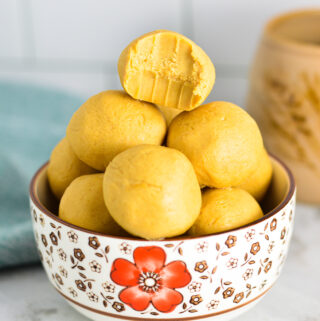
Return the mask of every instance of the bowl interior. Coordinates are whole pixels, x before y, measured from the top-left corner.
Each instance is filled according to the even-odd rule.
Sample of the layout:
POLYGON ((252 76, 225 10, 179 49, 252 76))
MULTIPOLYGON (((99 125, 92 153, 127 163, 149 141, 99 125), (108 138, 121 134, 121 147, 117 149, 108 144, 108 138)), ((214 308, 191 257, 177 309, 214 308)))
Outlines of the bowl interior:
MULTIPOLYGON (((267 216, 271 215, 283 206, 290 197, 294 189, 294 184, 292 176, 289 170, 277 159, 271 156, 271 158, 273 169, 273 175, 271 183, 264 199, 261 205, 266 217, 267 216)), ((47 177, 47 168, 48 164, 45 164, 37 173, 34 177, 31 183, 30 190, 31 196, 35 202, 43 212, 50 216, 58 214, 58 209, 59 205, 58 202, 53 195, 50 189, 47 177)))
POLYGON ((283 39, 304 44, 320 46, 320 10, 311 10, 307 11, 302 11, 285 15, 280 17, 273 20, 269 26, 268 31, 272 34, 283 39))

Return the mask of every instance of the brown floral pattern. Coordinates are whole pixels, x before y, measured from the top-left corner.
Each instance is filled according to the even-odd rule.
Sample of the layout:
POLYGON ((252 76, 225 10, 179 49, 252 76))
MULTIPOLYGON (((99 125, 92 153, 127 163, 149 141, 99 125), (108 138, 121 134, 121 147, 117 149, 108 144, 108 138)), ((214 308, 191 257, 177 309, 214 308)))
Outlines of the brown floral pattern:
POLYGON ((74 257, 80 261, 83 261, 85 257, 85 256, 81 249, 77 248, 75 248, 74 251, 74 257))
POLYGON ((277 225, 277 219, 275 218, 271 221, 270 226, 270 230, 273 231, 276 229, 277 225))
POLYGON ((78 296, 77 292, 71 287, 69 287, 68 290, 70 295, 74 298, 78 296))
POLYGON ((207 305, 208 310, 218 309, 217 308, 219 304, 219 301, 217 300, 211 300, 207 305))
POLYGON ((101 266, 95 259, 93 262, 92 260, 89 264, 90 267, 93 272, 100 273, 101 271, 101 266))
POLYGON ((201 242, 196 245, 196 249, 198 253, 203 253, 207 252, 208 248, 208 242, 204 241, 202 242, 201 242))
POLYGON ((251 254, 256 255, 260 250, 260 246, 259 242, 255 242, 257 243, 253 243, 251 247, 250 252, 251 254))
POLYGON ((94 302, 98 302, 99 297, 97 295, 92 292, 88 292, 87 295, 90 301, 94 302))
POLYGON ((265 267, 264 270, 265 273, 268 273, 269 269, 270 270, 272 266, 272 261, 269 261, 265 267))
POLYGON ((223 298, 225 299, 230 297, 234 294, 235 290, 234 288, 230 287, 229 287, 224 291, 223 292, 223 298))
POLYGON ((229 235, 225 243, 228 248, 234 247, 235 246, 237 241, 237 237, 233 235, 229 235))
POLYGON ((100 247, 100 243, 97 237, 89 237, 89 246, 96 250, 97 249, 100 247))
POLYGON ((200 292, 201 288, 201 283, 199 282, 192 282, 188 287, 189 291, 192 293, 196 292, 200 292))
POLYGON ((78 289, 82 291, 86 291, 86 285, 80 280, 75 280, 75 283, 78 289))
POLYGON ((124 242, 122 243, 121 243, 120 247, 120 251, 124 254, 131 254, 132 249, 131 245, 127 244, 129 243, 124 242))
POLYGON ((197 262, 195 265, 195 266, 194 270, 201 273, 205 271, 206 269, 207 271, 208 266, 206 261, 205 260, 203 261, 197 262))
POLYGON ((41 213, 39 217, 39 221, 41 226, 44 227, 45 225, 44 217, 42 213, 41 213))
POLYGON ((116 310, 117 312, 121 312, 125 310, 125 308, 124 304, 123 304, 119 302, 115 302, 112 304, 112 308, 116 310))
POLYGON ((57 273, 55 274, 55 278, 60 285, 63 285, 64 284, 62 279, 60 275, 57 273))
POLYGON ((243 275, 244 276, 242 276, 245 281, 252 277, 253 273, 253 269, 252 268, 248 268, 243 275))
POLYGON ((70 242, 77 243, 78 241, 78 235, 73 231, 68 231, 67 234, 70 241, 70 242))
POLYGON ((241 293, 236 294, 233 301, 235 303, 240 303, 240 302, 244 297, 244 292, 239 292, 241 293))
POLYGON ((200 304, 203 300, 200 294, 196 295, 192 295, 190 299, 190 303, 194 305, 196 305, 200 304))
POLYGON ((57 251, 58 255, 61 260, 66 261, 67 256, 66 255, 66 254, 62 248, 59 248, 57 251))
POLYGON ((102 285, 103 289, 107 292, 114 293, 115 291, 115 287, 112 283, 106 282, 102 283, 102 285))
POLYGON ((248 242, 252 240, 255 236, 255 234, 256 234, 254 229, 250 229, 247 233, 246 231, 245 237, 248 242))
POLYGON ((64 267, 60 266, 59 267, 59 271, 61 275, 62 276, 66 278, 68 277, 68 273, 66 269, 64 267))
POLYGON ((43 234, 41 234, 41 239, 44 246, 47 247, 48 243, 47 242, 46 236, 43 234))
POLYGON ((226 265, 228 269, 232 269, 237 267, 238 263, 238 259, 236 258, 230 258, 230 259, 227 263, 226 265))
POLYGON ((56 221, 43 213, 32 204, 31 209, 32 221, 39 250, 39 255, 43 260, 44 267, 55 287, 67 297, 87 306, 116 315, 121 313, 125 319, 154 316, 154 318, 179 318, 183 320, 188 316, 196 316, 215 313, 223 313, 224 310, 240 306, 254 299, 268 290, 278 276, 287 254, 288 245, 292 234, 292 225, 295 215, 290 202, 280 213, 259 222, 252 227, 240 229, 229 233, 223 233, 198 239, 170 240, 163 242, 122 240, 115 238, 107 238, 97 235, 91 235, 80 230, 73 229, 56 221), (112 262, 117 258, 134 262, 133 253, 140 244, 144 246, 159 246, 165 251, 169 261, 183 261, 192 277, 190 284, 178 289, 182 297, 181 303, 176 306, 175 311, 164 314, 154 309, 152 305, 147 309, 140 312, 126 307, 120 296, 123 287, 113 282, 110 276, 112 262))
POLYGON ((281 240, 283 240, 286 234, 286 228, 284 227, 281 232, 280 237, 281 240))
POLYGON ((50 238, 53 245, 57 246, 58 244, 58 239, 54 232, 51 232, 50 234, 50 238))

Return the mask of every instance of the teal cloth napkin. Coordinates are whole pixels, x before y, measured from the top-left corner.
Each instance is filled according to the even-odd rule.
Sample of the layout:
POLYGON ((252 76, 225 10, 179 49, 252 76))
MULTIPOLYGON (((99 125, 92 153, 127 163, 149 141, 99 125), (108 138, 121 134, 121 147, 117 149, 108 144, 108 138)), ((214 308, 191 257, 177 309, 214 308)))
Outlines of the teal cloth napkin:
POLYGON ((0 82, 0 268, 21 264, 29 263, 38 261, 38 257, 32 231, 31 220, 29 210, 28 191, 30 180, 37 169, 48 160, 52 149, 65 134, 67 124, 72 114, 82 103, 83 99, 61 92, 20 84, 10 84, 0 82))

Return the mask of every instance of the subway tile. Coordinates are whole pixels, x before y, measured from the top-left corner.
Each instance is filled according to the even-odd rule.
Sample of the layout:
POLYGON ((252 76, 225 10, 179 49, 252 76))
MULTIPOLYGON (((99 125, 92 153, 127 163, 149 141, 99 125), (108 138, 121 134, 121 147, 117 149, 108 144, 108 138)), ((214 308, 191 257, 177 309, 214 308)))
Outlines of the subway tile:
POLYGON ((287 0, 283 1, 273 0, 241 0, 226 0, 222 1, 202 0, 193 0, 193 24, 194 28, 193 32, 194 40, 205 49, 215 64, 250 64, 260 37, 264 24, 273 16, 283 12, 301 8, 319 6, 320 0, 287 0))
POLYGON ((114 74, 106 75, 102 73, 91 73, 69 72, 65 73, 61 72, 33 71, 0 71, 0 80, 2 81, 7 80, 11 82, 15 81, 21 83, 25 83, 59 89, 79 96, 85 99, 104 90, 113 89, 120 89, 121 86, 118 79, 118 75, 114 74))
POLYGON ((58 0, 54 1, 44 0, 32 0, 32 9, 36 54, 37 58, 51 58, 116 61, 121 52, 130 41, 142 34, 157 29, 169 29, 181 31, 180 10, 181 1, 164 0, 160 1, 140 0, 124 0, 112 1, 98 0, 94 1, 88 0, 58 0))
POLYGON ((213 101, 226 101, 234 103, 244 108, 245 108, 246 97, 247 91, 247 79, 245 78, 226 77, 220 76, 222 77, 217 77, 215 84, 210 94, 206 100, 205 103, 213 101))
POLYGON ((22 42, 20 30, 21 25, 20 27, 18 0, 0 0, 0 57, 22 57, 22 42))

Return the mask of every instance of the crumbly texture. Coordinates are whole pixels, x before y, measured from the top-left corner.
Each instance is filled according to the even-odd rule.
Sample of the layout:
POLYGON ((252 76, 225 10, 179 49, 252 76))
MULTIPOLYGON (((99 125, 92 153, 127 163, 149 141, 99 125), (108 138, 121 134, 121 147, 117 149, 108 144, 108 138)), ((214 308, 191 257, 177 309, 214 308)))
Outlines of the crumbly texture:
POLYGON ((134 98, 158 104, 162 106, 170 107, 185 110, 190 110, 200 105, 208 96, 215 82, 215 69, 210 59, 202 49, 189 39, 180 34, 162 29, 146 34, 135 40, 127 46, 121 54, 118 63, 118 70, 121 83, 128 94, 134 98))
POLYGON ((198 217, 201 205, 201 191, 193 168, 189 160, 179 151, 162 146, 140 145, 127 150, 115 157, 106 169, 103 187, 105 203, 116 222, 131 234, 147 239, 160 239, 180 235, 186 232, 198 217))
POLYGON ((262 200, 266 193, 270 184, 272 177, 272 165, 269 156, 265 150, 263 150, 259 163, 259 165, 250 177, 248 177, 246 181, 240 185, 238 187, 243 189, 250 193, 259 203, 262 200))
POLYGON ((183 111, 175 108, 174 108, 162 106, 158 106, 158 107, 164 116, 167 124, 167 126, 169 126, 173 119, 183 111))
POLYGON ((199 217, 188 232, 189 235, 196 236, 206 235, 226 231, 243 226, 263 217, 263 213, 257 201, 247 192, 238 188, 227 188, 225 189, 207 189, 203 192, 202 199, 202 208, 199 217))
POLYGON ((77 157, 90 166, 100 171, 104 171, 109 162, 119 153, 130 147, 141 144, 150 144, 161 145, 166 133, 166 123, 162 114, 155 105, 133 99, 123 91, 116 91, 110 90, 98 94, 92 97, 79 108, 74 114, 71 119, 67 129, 67 138, 77 157))
POLYGON ((82 175, 96 173, 97 171, 84 163, 78 158, 71 148, 66 138, 63 138, 56 146, 52 151, 49 163, 48 170, 48 178, 49 184, 53 193, 58 200, 61 198, 65 190, 74 179, 82 175))
POLYGON ((200 185, 212 187, 221 188, 236 186, 243 183, 254 171, 258 166, 259 158, 264 147, 261 135, 258 127, 255 121, 243 110, 239 107, 231 103, 225 102, 213 102, 201 106, 194 110, 189 112, 183 112, 175 118, 170 125, 167 140, 167 145, 172 148, 179 150, 187 156, 193 165, 197 175, 200 185))
POLYGON ((125 231, 114 221, 106 207, 104 202, 102 189, 103 179, 103 173, 98 174, 86 175, 77 178, 71 183, 64 193, 60 203, 59 212, 59 216, 62 220, 83 228, 97 232, 100 232, 109 235, 126 235, 125 231))

